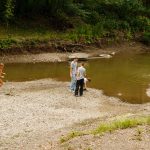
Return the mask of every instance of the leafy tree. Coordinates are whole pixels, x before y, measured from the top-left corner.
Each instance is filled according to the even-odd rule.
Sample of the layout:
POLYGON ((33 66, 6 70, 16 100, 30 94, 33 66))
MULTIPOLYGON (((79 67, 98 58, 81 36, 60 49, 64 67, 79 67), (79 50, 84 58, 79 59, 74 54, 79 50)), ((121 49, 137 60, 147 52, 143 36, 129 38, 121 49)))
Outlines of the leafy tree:
POLYGON ((14 7, 15 9, 14 4, 15 1, 13 0, 1 0, 0 3, 1 1, 0 12, 0 18, 6 22, 8 26, 9 21, 13 18, 14 14, 14 7))
POLYGON ((85 25, 96 26, 96 30, 100 26, 101 29, 107 30, 110 32, 114 30, 125 30, 140 31, 144 31, 148 29, 150 17, 150 10, 149 6, 150 4, 149 0, 0 0, 0 21, 4 21, 8 24, 11 19, 15 16, 16 19, 25 17, 28 18, 32 18, 36 16, 44 17, 49 20, 50 24, 58 29, 66 29, 70 27, 74 27, 79 26, 83 24, 85 25), (75 20, 78 19, 78 22, 75 20))

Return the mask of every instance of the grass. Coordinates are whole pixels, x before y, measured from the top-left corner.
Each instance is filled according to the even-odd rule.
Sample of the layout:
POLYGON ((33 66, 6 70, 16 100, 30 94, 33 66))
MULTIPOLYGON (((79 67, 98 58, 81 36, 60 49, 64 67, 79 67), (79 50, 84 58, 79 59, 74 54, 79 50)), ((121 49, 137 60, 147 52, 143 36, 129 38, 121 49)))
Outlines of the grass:
POLYGON ((64 38, 65 37, 65 33, 61 32, 56 32, 50 28, 44 27, 23 27, 11 26, 7 28, 4 26, 0 26, 0 39, 4 39, 11 38, 18 40, 29 39, 40 39, 38 40, 46 39, 54 39, 58 37, 60 38, 64 38))
MULTIPOLYGON (((102 135, 107 132, 110 132, 111 133, 116 130, 123 129, 131 128, 136 127, 140 125, 150 125, 150 116, 147 117, 133 118, 132 118, 120 120, 113 121, 109 123, 101 123, 100 126, 95 129, 91 131, 85 132, 86 131, 80 132, 72 132, 66 136, 62 137, 61 136, 60 142, 63 143, 68 141, 76 137, 90 134, 95 135, 102 135)), ((140 132, 141 132, 139 129, 138 133, 141 134, 140 132)))
POLYGON ((92 131, 93 134, 101 134, 109 131, 110 132, 111 132, 118 129, 123 129, 135 127, 139 125, 145 124, 149 123, 148 122, 147 118, 141 118, 139 119, 129 119, 121 120, 117 121, 119 120, 113 122, 109 124, 105 124, 105 123, 100 125, 96 130, 92 131))
POLYGON ((10 26, 6 28, 5 26, 0 25, 0 49, 3 50, 13 47, 26 47, 35 46, 35 47, 41 44, 49 45, 49 44, 51 40, 53 41, 57 40, 58 41, 72 41, 72 34, 71 36, 69 32, 61 32, 52 30, 50 27, 34 27, 26 26, 24 27, 10 26))
MULTIPOLYGON (((101 24, 98 24, 94 26, 87 25, 68 30, 64 32, 62 31, 57 31, 53 29, 47 25, 31 25, 23 24, 22 26, 12 25, 7 27, 3 25, 0 25, 0 48, 5 54, 5 49, 17 47, 19 48, 34 47, 40 46, 38 45, 43 44, 50 46, 51 41, 63 41, 68 41, 77 43, 90 44, 99 42, 99 44, 101 40, 107 45, 111 45, 122 40, 131 40, 132 38, 132 33, 128 31, 124 32, 124 33, 117 31, 110 32, 105 29, 101 28, 101 24), (124 37, 120 37, 123 33, 124 37)), ((149 45, 149 34, 147 33, 143 35, 141 42, 145 43, 145 44, 149 45)))

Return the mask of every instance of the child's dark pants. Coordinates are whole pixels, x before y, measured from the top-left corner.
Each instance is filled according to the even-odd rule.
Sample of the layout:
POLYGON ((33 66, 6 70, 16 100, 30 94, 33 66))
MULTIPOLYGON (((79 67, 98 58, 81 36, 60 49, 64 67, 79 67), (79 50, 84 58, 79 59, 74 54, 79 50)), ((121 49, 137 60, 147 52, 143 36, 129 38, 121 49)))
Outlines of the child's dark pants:
POLYGON ((83 94, 83 89, 84 83, 84 79, 79 79, 81 80, 77 80, 76 85, 75 96, 79 95, 78 94, 78 91, 81 97, 83 94))

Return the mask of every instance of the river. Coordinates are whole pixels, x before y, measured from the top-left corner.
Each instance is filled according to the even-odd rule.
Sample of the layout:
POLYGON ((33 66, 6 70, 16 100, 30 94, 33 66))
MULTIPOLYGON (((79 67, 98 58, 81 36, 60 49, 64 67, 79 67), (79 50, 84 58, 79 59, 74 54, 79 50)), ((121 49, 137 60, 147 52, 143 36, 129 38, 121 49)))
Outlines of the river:
MULTIPOLYGON (((134 104, 139 104, 143 103, 150 102, 150 97, 147 96, 146 93, 147 88, 149 88, 150 80, 150 54, 130 54, 128 55, 122 54, 117 55, 110 59, 96 59, 90 60, 86 62, 87 76, 92 79, 91 83, 87 83, 89 87, 98 89, 102 89, 106 95, 111 96, 119 97, 123 101, 128 102, 134 104)), ((69 72, 69 62, 63 62, 59 63, 22 63, 10 64, 6 64, 5 68, 6 76, 5 81, 27 81, 40 79, 47 78, 53 78, 57 80, 64 81, 70 81, 69 72)))

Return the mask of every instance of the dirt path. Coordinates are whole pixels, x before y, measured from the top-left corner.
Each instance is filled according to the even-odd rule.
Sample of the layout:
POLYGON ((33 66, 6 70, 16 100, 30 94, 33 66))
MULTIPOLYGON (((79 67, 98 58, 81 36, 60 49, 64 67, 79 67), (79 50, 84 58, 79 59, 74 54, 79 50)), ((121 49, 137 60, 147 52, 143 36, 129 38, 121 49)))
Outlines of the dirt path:
MULTIPOLYGON (((143 113, 150 113, 149 105, 135 105, 125 104, 119 101, 118 99, 105 96, 102 93, 102 91, 91 89, 82 97, 78 98, 74 97, 72 93, 68 89, 68 83, 59 82, 48 79, 43 80, 33 81, 30 82, 6 83, 3 87, 0 92, 0 149, 18 150, 51 149, 56 149, 60 136, 65 133, 69 132, 72 128, 85 129, 82 124, 87 124, 84 122, 95 122, 94 125, 99 122, 100 119, 111 118, 120 115, 132 115, 136 113, 142 114, 143 113), (45 144, 48 147, 44 148, 45 144)), ((90 124, 88 123, 88 129, 90 124)), ((94 127, 93 125, 90 127, 94 127)))

